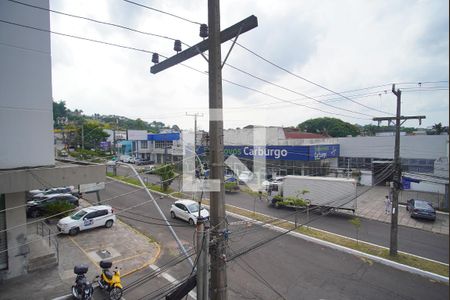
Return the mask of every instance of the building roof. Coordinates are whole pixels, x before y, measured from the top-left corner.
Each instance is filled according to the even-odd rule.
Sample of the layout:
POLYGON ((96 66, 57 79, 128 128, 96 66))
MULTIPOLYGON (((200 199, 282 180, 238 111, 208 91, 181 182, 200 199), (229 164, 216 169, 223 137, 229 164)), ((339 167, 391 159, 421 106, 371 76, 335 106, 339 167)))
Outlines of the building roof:
POLYGON ((328 136, 321 134, 312 133, 302 132, 297 129, 283 128, 286 139, 319 139, 328 138, 328 136))

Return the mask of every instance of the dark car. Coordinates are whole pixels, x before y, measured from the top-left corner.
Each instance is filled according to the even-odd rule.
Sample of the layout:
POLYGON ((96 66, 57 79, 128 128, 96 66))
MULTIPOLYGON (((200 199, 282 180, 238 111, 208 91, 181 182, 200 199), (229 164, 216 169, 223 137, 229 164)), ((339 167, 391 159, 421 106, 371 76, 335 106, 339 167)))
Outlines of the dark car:
POLYGON ((28 217, 34 218, 45 214, 48 205, 53 203, 60 202, 66 202, 74 205, 79 207, 79 199, 71 194, 52 194, 46 196, 43 198, 35 199, 27 202, 27 207, 26 211, 28 217))
POLYGON ((32 200, 41 199, 42 199, 49 195, 54 194, 64 194, 68 193, 76 195, 77 193, 73 186, 68 186, 66 187, 62 187, 50 188, 42 190, 33 190, 28 192, 28 199, 32 200))
POLYGON ((433 222, 436 218, 436 212, 435 210, 429 202, 423 200, 411 199, 407 201, 407 205, 406 208, 412 218, 419 218, 433 220, 433 222))

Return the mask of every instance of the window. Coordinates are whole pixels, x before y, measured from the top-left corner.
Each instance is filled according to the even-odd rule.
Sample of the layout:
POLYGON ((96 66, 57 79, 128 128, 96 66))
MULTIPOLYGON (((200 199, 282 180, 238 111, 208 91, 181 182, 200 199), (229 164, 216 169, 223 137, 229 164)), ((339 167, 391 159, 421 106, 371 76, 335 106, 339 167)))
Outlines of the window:
POLYGON ((173 141, 155 141, 155 148, 160 149, 171 148, 173 145, 173 141))
POLYGON ((91 219, 95 217, 96 213, 97 212, 90 212, 92 213, 88 213, 84 218, 85 219, 91 219))
POLYGON ((141 141, 141 149, 147 149, 148 147, 148 141, 141 141))
POLYGON ((97 211, 92 213, 94 214, 93 218, 101 217, 107 215, 108 213, 108 211, 106 210, 99 210, 97 211))
POLYGON ((182 204, 179 203, 175 204, 175 206, 184 211, 186 211, 187 210, 185 206, 182 204))

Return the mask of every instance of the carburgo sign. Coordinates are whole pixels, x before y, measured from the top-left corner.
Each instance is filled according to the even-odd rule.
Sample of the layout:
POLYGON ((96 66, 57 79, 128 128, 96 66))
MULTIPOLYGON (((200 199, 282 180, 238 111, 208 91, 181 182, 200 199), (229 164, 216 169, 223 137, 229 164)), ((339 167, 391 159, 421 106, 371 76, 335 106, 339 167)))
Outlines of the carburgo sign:
MULTIPOLYGON (((305 161, 320 160, 330 158, 334 158, 339 156, 339 144, 332 144, 330 145, 318 145, 296 146, 224 146, 224 155, 227 156, 235 155, 236 157, 240 157, 248 159, 252 159, 255 157, 263 157, 269 160, 290 160, 305 161)), ((204 153, 204 148, 200 147, 198 153, 204 153)))

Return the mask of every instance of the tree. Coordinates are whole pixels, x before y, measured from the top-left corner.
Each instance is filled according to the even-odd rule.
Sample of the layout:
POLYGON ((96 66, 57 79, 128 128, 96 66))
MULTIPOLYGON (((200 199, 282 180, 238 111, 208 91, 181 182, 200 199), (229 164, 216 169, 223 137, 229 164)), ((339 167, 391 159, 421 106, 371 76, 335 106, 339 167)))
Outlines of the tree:
POLYGON ((82 129, 79 125, 77 129, 78 136, 77 141, 78 145, 81 145, 83 136, 84 136, 84 145, 85 149, 98 149, 100 145, 100 142, 107 141, 105 140, 109 137, 108 133, 104 132, 104 128, 103 124, 98 121, 94 120, 89 120, 85 122, 81 125, 85 128, 82 129), (83 129, 84 133, 81 133, 83 129))
POLYGON ((297 220, 297 212, 298 208, 302 208, 308 206, 308 202, 302 197, 306 194, 310 192, 307 190, 301 190, 303 191, 299 191, 295 197, 289 197, 283 198, 283 200, 278 202, 279 205, 294 207, 296 212, 295 215, 295 226, 296 228, 298 223, 297 220))
POLYGON ((156 174, 160 176, 161 186, 162 190, 165 192, 167 191, 175 176, 174 167, 175 166, 171 164, 167 164, 158 168, 155 172, 156 174))
POLYGON ((438 124, 434 124, 432 127, 432 128, 435 132, 436 135, 440 135, 443 131, 443 128, 442 123, 436 123, 438 124))
POLYGON ((59 102, 53 102, 53 119, 55 126, 55 128, 61 128, 62 125, 60 124, 59 120, 67 118, 68 114, 68 111, 66 107, 65 101, 60 100, 59 102))
POLYGON ((356 136, 360 134, 360 131, 358 127, 349 123, 343 121, 339 119, 335 118, 323 117, 325 118, 321 118, 311 119, 299 124, 297 127, 303 131, 311 133, 324 133, 329 135, 332 137, 345 137, 349 135, 356 136))

